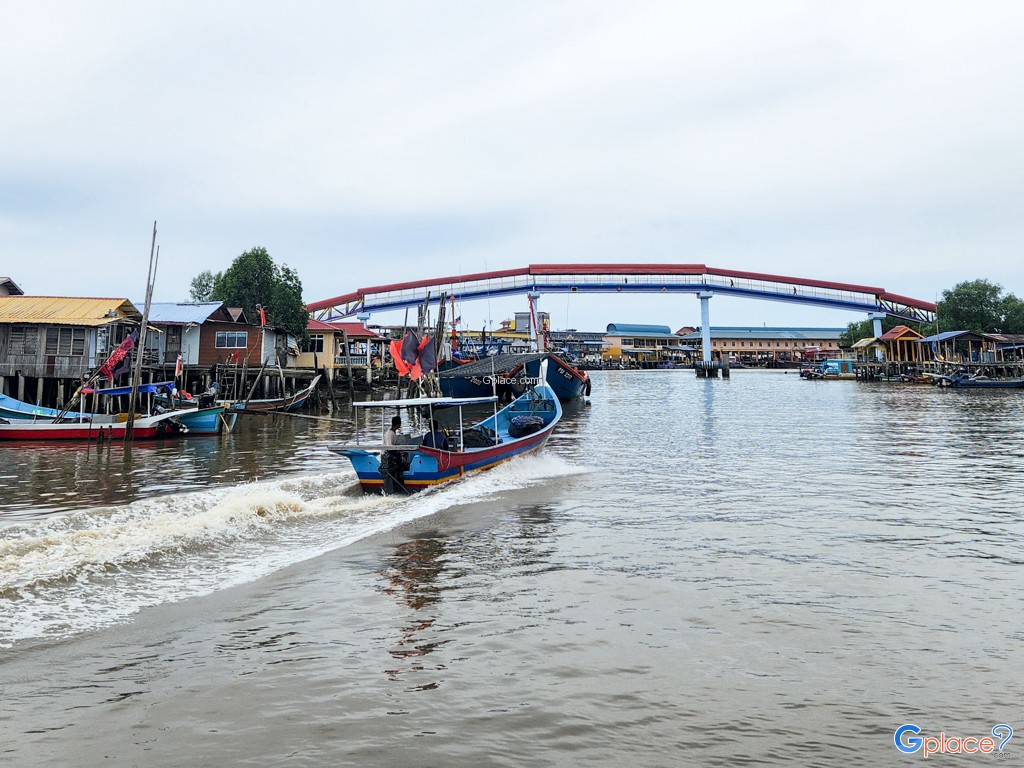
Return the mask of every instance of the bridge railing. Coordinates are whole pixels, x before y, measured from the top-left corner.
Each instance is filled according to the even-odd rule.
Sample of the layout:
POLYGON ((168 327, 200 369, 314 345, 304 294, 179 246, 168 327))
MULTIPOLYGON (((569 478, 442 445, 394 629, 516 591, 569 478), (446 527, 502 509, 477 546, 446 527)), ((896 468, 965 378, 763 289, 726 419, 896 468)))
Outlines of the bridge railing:
POLYGON ((824 285, 795 278, 723 270, 723 274, 703 267, 688 271, 650 271, 598 273, 592 270, 576 273, 566 270, 556 272, 520 271, 510 274, 472 275, 473 279, 443 283, 396 286, 391 290, 371 290, 362 295, 349 294, 351 303, 323 313, 333 319, 359 311, 381 311, 417 305, 429 297, 436 302, 443 291, 461 298, 478 298, 528 292, 533 289, 560 291, 660 291, 697 292, 705 290, 802 303, 866 312, 883 311, 913 320, 929 320, 929 310, 916 308, 912 300, 900 301, 903 297, 854 289, 864 286, 824 285))

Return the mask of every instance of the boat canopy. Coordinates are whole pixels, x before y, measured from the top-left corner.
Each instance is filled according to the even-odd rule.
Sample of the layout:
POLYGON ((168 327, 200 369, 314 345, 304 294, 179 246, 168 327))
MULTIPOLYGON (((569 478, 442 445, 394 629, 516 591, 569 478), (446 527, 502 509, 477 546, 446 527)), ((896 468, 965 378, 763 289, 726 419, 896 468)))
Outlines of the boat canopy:
MULTIPOLYGON (((121 396, 128 395, 132 392, 132 387, 122 387, 102 389, 95 389, 88 387, 83 388, 82 392, 90 394, 97 394, 107 396, 121 396)), ((136 389, 140 393, 155 393, 162 390, 169 391, 175 386, 173 381, 166 382, 158 382, 142 384, 136 389)))
POLYGON ((414 398, 399 400, 367 401, 356 402, 352 404, 357 407, 374 407, 378 408, 401 407, 432 406, 441 407, 475 405, 496 402, 498 397, 492 396, 485 397, 464 398, 442 397, 432 397, 414 398))

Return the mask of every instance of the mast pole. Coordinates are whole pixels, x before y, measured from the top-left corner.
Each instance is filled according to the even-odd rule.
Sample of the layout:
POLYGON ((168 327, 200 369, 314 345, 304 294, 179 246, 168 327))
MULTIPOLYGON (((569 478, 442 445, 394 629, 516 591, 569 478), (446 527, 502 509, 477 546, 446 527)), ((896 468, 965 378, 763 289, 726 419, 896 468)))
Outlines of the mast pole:
POLYGON ((124 437, 124 442, 130 442, 133 438, 133 429, 137 404, 138 392, 141 382, 142 367, 148 321, 151 305, 153 288, 159 256, 159 251, 156 246, 157 222, 154 220, 151 246, 151 250, 143 315, 139 336, 137 356, 133 372, 132 385, 129 400, 129 408, 124 437))

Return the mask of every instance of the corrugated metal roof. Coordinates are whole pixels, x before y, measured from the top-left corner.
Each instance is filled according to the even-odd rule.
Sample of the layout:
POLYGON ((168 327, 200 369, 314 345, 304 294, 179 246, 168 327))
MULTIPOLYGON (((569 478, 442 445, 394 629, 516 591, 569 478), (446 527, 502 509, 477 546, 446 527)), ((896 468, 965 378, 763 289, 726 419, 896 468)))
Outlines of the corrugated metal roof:
POLYGON ((223 302, 181 302, 177 303, 169 302, 152 303, 150 309, 149 322, 163 324, 179 324, 183 325, 196 324, 201 324, 223 305, 223 302))
POLYGON ((619 336, 624 335, 653 337, 664 336, 676 336, 672 332, 670 326, 654 325, 612 323, 607 325, 607 334, 619 336))
POLYGON ((128 299, 109 298, 47 297, 31 296, 0 296, 0 323, 52 324, 59 325, 76 325, 97 327, 128 318, 141 321, 141 313, 128 299))
POLYGON ((922 338, 922 335, 905 325, 898 325, 883 334, 880 338, 883 341, 890 341, 910 336, 912 340, 922 338))
POLYGON ((7 291, 12 295, 23 295, 24 291, 8 276, 0 276, 0 286, 7 286, 7 291))
POLYGON ((384 338, 373 332, 367 329, 360 322, 342 322, 328 323, 311 318, 307 324, 307 330, 315 332, 333 332, 340 333, 344 330, 348 334, 349 338, 384 338))
POLYGON ((928 343, 944 341, 952 339, 962 339, 972 341, 994 341, 994 339, 986 334, 975 333, 967 330, 962 330, 958 331, 949 331, 918 339, 915 341, 928 343))
MULTIPOLYGON (((712 327, 710 331, 712 339, 759 339, 764 340, 785 339, 810 341, 815 340, 837 340, 846 329, 840 328, 783 328, 761 327, 712 327)), ((702 338, 699 330, 681 337, 688 340, 702 338)))
POLYGON ((879 344, 879 339, 871 337, 867 337, 859 340, 854 343, 851 348, 854 349, 860 349, 874 346, 879 344))

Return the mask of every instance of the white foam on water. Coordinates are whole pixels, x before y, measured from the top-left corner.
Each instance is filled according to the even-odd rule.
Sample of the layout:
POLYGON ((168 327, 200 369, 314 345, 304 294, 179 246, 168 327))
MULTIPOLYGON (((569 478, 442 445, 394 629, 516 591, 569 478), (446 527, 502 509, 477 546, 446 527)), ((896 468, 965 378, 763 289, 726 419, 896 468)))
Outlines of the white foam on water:
POLYGON ((466 505, 554 478, 588 471, 551 454, 538 454, 503 463, 496 468, 407 497, 361 495, 350 471, 208 489, 136 501, 126 506, 84 510, 0 530, 0 648, 29 638, 58 637, 123 621, 145 607, 208 594, 223 588, 249 583, 280 569, 458 505, 466 505))

